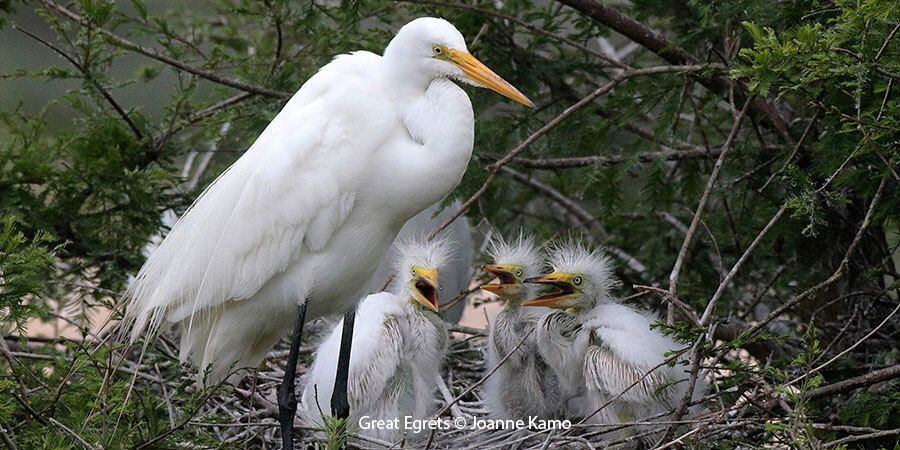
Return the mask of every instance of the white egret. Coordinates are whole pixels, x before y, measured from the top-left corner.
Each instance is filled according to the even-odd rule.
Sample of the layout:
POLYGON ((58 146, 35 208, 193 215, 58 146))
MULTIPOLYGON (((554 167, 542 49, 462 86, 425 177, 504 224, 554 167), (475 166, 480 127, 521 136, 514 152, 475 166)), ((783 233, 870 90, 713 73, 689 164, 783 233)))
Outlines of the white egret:
MULTIPOLYGON (((348 380, 348 397, 351 413, 348 425, 355 432, 389 441, 399 440, 407 430, 403 426, 407 417, 417 420, 425 419, 434 404, 434 380, 440 373, 441 364, 447 349, 448 336, 442 320, 438 315, 438 281, 443 278, 443 268, 452 262, 447 240, 427 242, 400 243, 397 263, 392 266, 397 274, 389 290, 367 296, 360 304, 355 314, 364 319, 354 328, 348 380), (401 427, 358 429, 359 419, 363 414, 372 420, 397 421, 401 427)), ((330 406, 325 400, 332 395, 338 360, 337 355, 341 339, 342 324, 338 324, 316 351, 314 362, 307 376, 301 403, 301 415, 310 425, 322 427, 324 416, 332 415, 330 406)))
POLYGON ((487 370, 491 370, 509 355, 492 376, 486 380, 483 392, 486 404, 493 415, 503 419, 528 419, 529 415, 541 418, 556 418, 560 412, 558 381, 539 353, 535 344, 533 329, 542 316, 550 311, 545 308, 521 307, 522 303, 534 293, 534 288, 523 283, 525 279, 539 274, 542 263, 541 255, 533 237, 520 233, 516 239, 507 241, 498 235, 488 245, 488 255, 494 263, 483 267, 485 271, 497 277, 498 282, 483 285, 482 289, 495 294, 505 301, 505 306, 494 319, 487 342, 485 364, 487 370))
MULTIPOLYGON (((143 266, 125 296, 129 303, 126 319, 133 324, 132 340, 147 331, 154 333, 163 322, 181 325, 181 356, 203 367, 211 365, 211 382, 227 376, 229 367, 255 366, 294 323, 291 349, 279 398, 283 445, 293 448, 291 426, 296 409, 294 386, 297 353, 307 310, 311 318, 342 313, 354 308, 381 258, 405 221, 446 196, 459 183, 473 151, 474 117, 469 97, 453 80, 488 88, 523 104, 533 106, 526 97, 468 53, 463 37, 447 20, 421 17, 402 27, 381 56, 363 51, 337 57, 311 77, 258 137, 254 144, 201 194, 143 266)), ((333 409, 338 416, 348 416, 345 390, 350 331, 343 345, 333 409)))
MULTIPOLYGON (((452 305, 446 305, 468 290, 472 276, 472 262, 474 255, 474 244, 469 223, 465 216, 461 216, 443 230, 441 236, 455 244, 454 258, 441 268, 441 316, 446 322, 457 323, 467 302, 459 300, 452 305)), ((421 212, 409 220, 400 231, 390 249, 377 268, 366 292, 377 292, 383 289, 385 281, 394 273, 394 262, 390 256, 397 253, 400 244, 426 235, 449 219, 463 205, 458 199, 443 209, 439 203, 421 212)))
POLYGON ((534 306, 543 306, 564 310, 547 316, 540 325, 537 344, 544 357, 560 356, 550 365, 564 376, 566 389, 577 397, 569 405, 571 414, 581 416, 591 415, 619 393, 626 392, 592 417, 594 423, 614 424, 639 419, 669 410, 684 391, 686 375, 684 369, 663 365, 649 372, 667 359, 665 353, 684 347, 650 327, 655 320, 652 316, 618 303, 609 291, 619 282, 613 276, 610 260, 598 251, 592 251, 579 244, 558 245, 549 258, 554 272, 525 281, 553 286, 556 290, 523 304, 534 306))

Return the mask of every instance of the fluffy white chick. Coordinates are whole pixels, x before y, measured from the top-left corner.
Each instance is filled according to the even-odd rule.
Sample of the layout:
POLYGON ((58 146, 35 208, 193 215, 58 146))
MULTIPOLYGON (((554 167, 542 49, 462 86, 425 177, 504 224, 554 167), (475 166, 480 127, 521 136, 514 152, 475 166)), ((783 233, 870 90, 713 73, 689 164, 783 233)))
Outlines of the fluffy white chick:
MULTIPOLYGON (((367 296, 360 304, 353 336, 348 381, 348 399, 350 407, 349 429, 354 432, 388 441, 399 439, 405 432, 402 427, 406 415, 418 420, 426 418, 433 404, 434 380, 439 374, 448 343, 448 334, 438 314, 438 269, 450 262, 450 244, 444 240, 429 242, 408 242, 398 246, 397 276, 388 291, 367 296), (358 429, 359 420, 364 415, 373 420, 399 418, 400 429, 358 429)), ((307 376, 302 399, 302 415, 305 421, 316 426, 322 426, 322 415, 331 416, 329 401, 333 389, 343 323, 338 324, 317 350, 314 362, 307 376)))

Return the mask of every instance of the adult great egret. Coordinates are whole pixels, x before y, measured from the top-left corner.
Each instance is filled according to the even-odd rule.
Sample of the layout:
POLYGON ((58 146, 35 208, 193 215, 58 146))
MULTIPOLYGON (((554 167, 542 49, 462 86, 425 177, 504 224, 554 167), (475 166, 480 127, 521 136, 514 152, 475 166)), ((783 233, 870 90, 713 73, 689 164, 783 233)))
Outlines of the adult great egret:
POLYGON ((610 260, 599 252, 589 250, 578 243, 558 245, 549 258, 554 272, 525 281, 553 286, 556 290, 524 303, 528 306, 542 306, 564 310, 547 316, 539 323, 537 343, 542 355, 553 360, 551 365, 562 377, 564 389, 575 399, 569 403, 569 414, 577 416, 590 416, 593 423, 613 424, 636 420, 669 410, 686 389, 686 375, 683 369, 664 365, 667 352, 679 349, 680 345, 658 331, 650 328, 655 318, 618 303, 609 291, 618 283, 612 274, 610 260))
MULTIPOLYGON (((438 281, 443 288, 443 270, 452 261, 449 241, 436 240, 431 242, 406 242, 398 244, 396 262, 392 266, 397 274, 388 291, 369 295, 361 303, 355 314, 365 318, 354 330, 348 382, 348 398, 352 412, 347 426, 362 434, 389 441, 400 440, 406 430, 404 424, 407 416, 415 420, 424 420, 434 405, 434 379, 440 375, 440 369, 448 344, 448 336, 442 319, 436 314, 439 309, 438 281), (361 415, 369 416, 374 421, 398 421, 400 427, 370 428, 359 422, 361 415)), ((307 376, 301 403, 301 417, 314 426, 323 427, 323 415, 331 415, 330 407, 318 399, 329 399, 333 390, 342 325, 338 324, 317 350, 314 362, 307 376)))
MULTIPOLYGON (((520 103, 533 106, 525 96, 469 54, 462 36, 447 20, 422 17, 403 26, 381 55, 362 51, 337 57, 309 79, 258 137, 252 146, 205 190, 179 220, 139 272, 125 296, 129 303, 126 320, 133 324, 132 340, 146 331, 155 332, 164 322, 181 325, 181 357, 204 367, 211 364, 211 382, 228 376, 228 367, 256 366, 294 321, 290 355, 278 398, 284 448, 293 449, 292 424, 296 409, 294 382, 299 342, 307 312, 311 318, 345 312, 355 307, 380 259, 406 220, 444 197, 459 183, 471 156, 474 137, 474 115, 469 97, 453 80, 488 88, 520 103)), ((343 342, 332 410, 340 417, 347 417, 346 378, 352 328, 343 342)))
POLYGON ((490 371, 509 355, 492 376, 486 380, 483 392, 488 408, 494 416, 503 419, 527 419, 531 415, 542 419, 558 417, 561 411, 557 389, 558 381, 541 356, 535 344, 533 328, 543 315, 550 311, 544 308, 521 307, 522 303, 533 294, 534 288, 523 283, 525 279, 538 274, 542 265, 541 255, 532 237, 520 233, 516 239, 507 241, 500 237, 492 239, 487 251, 493 263, 482 268, 498 278, 498 282, 482 285, 482 289, 495 294, 505 301, 505 306, 496 316, 491 327, 486 347, 485 366, 490 371))

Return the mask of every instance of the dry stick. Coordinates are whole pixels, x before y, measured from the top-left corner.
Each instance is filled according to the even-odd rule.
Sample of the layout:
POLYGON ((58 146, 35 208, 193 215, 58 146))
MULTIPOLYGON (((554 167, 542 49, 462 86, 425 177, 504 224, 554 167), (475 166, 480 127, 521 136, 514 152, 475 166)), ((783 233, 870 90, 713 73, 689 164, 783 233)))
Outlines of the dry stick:
POLYGON ((606 53, 589 48, 563 36, 548 31, 533 24, 513 16, 501 13, 494 10, 480 7, 457 3, 441 2, 425 0, 399 0, 404 2, 450 8, 478 13, 502 19, 514 23, 535 33, 554 39, 618 67, 627 70, 632 68, 606 53))
MULTIPOLYGON (((600 233, 604 240, 608 240, 608 234, 597 219, 593 217, 590 213, 568 197, 558 191, 534 178, 525 175, 506 166, 501 168, 501 170, 511 175, 513 179, 527 185, 532 187, 548 197, 573 215, 585 225, 596 228, 600 233)), ((647 269, 645 265, 628 253, 618 247, 606 245, 606 250, 625 262, 632 270, 640 274, 644 273, 647 269)))
POLYGON ((492 375, 521 347, 534 331, 534 327, 522 337, 515 347, 498 362, 497 365, 483 376, 475 383, 470 386, 458 396, 454 398, 450 403, 437 413, 432 416, 433 418, 437 418, 448 410, 477 387, 484 383, 492 375))
POLYGON ((711 299, 708 303, 706 308, 700 319, 700 325, 704 325, 708 323, 716 305, 724 293, 731 281, 755 249, 772 228, 780 219, 786 211, 787 206, 782 206, 758 234, 747 248, 722 281, 711 299))
POLYGON ((8 450, 19 450, 5 428, 1 422, 0 424, 0 439, 6 446, 8 450))
POLYGON ((859 246, 863 235, 871 220, 872 214, 882 195, 887 181, 887 177, 883 178, 860 227, 845 255, 835 272, 826 280, 806 290, 776 309, 765 318, 752 326, 745 332, 748 337, 753 335, 773 320, 794 306, 838 281, 845 273, 849 265, 849 261, 852 255, 859 246))
POLYGON ((43 0, 44 4, 65 18, 102 34, 111 44, 143 55, 210 81, 247 92, 275 98, 289 98, 293 95, 290 93, 257 86, 216 74, 216 73, 197 68, 173 58, 160 53, 155 49, 143 47, 100 27, 95 26, 78 14, 51 0, 43 0))
MULTIPOLYGON (((862 223, 842 261, 830 278, 800 294, 792 300, 771 313, 767 318, 751 327, 744 335, 751 336, 760 329, 782 313, 799 302, 840 279, 849 264, 849 260, 857 248, 868 226, 887 183, 888 177, 884 176, 864 218, 862 223)), ((881 323, 855 343, 824 363, 785 383, 780 387, 786 387, 801 381, 811 374, 819 371, 854 349, 874 334, 889 321, 900 308, 900 302, 897 306, 881 323)), ((777 390, 773 387, 753 396, 749 401, 769 395, 777 390)), ((717 413, 716 417, 720 418, 739 408, 738 404, 717 413)), ((697 432, 700 428, 696 428, 689 433, 697 432)), ((710 420, 719 420, 714 418, 710 420)))
POLYGON ((218 102, 208 107, 190 114, 186 117, 184 121, 176 126, 166 134, 172 135, 207 118, 212 116, 233 105, 253 97, 258 94, 247 92, 241 92, 241 93, 218 102))
POLYGON ((708 151, 704 148, 676 151, 667 150, 663 151, 654 151, 631 155, 594 156, 561 158, 529 159, 516 159, 512 162, 519 167, 538 169, 563 169, 578 168, 596 165, 601 165, 605 166, 619 164, 630 160, 636 157, 638 161, 647 163, 659 160, 676 161, 716 157, 721 154, 721 148, 708 151))
POLYGON ((831 395, 874 384, 900 377, 900 363, 895 365, 856 377, 844 380, 823 386, 808 391, 805 395, 806 398, 814 398, 831 395))
MULTIPOLYGON (((452 400, 452 395, 447 385, 442 376, 438 373, 439 374, 435 374, 435 381, 437 386, 445 401, 449 404, 452 400)), ((458 406, 454 405, 450 408, 451 410, 451 414, 455 417, 464 417, 463 413, 458 406)))
POLYGON ((92 445, 85 440, 71 429, 67 427, 52 417, 48 419, 50 423, 59 428, 69 435, 85 448, 89 450, 92 450, 103 447, 92 445))
MULTIPOLYGON (((491 376, 521 347, 534 331, 532 327, 520 340, 514 348, 499 361, 495 367, 484 375, 475 383, 470 386, 446 405, 444 408, 431 416, 432 419, 438 418, 447 411, 449 410, 465 396, 482 384, 491 376)), ((392 444, 391 448, 397 446, 402 441, 397 441, 392 444)))
POLYGON ((28 31, 14 24, 12 28, 32 38, 61 56, 75 67, 100 93, 126 123, 139 140, 143 139, 143 134, 124 109, 115 100, 106 88, 101 85, 90 73, 87 67, 80 63, 64 51, 51 43, 28 31))
POLYGON ((624 81, 633 77, 667 73, 698 71, 710 67, 706 65, 690 65, 686 66, 658 66, 647 68, 624 71, 614 77, 608 82, 566 109, 511 150, 502 158, 486 168, 490 174, 478 190, 460 206, 459 210, 435 229, 427 237, 428 241, 432 239, 461 216, 487 191, 488 187, 492 184, 501 168, 506 165, 542 136, 554 128, 577 111, 587 105, 600 96, 610 91, 624 81))
POLYGON ((757 188, 757 193, 762 193, 771 182, 784 171, 799 151, 803 142, 817 120, 820 110, 817 109, 804 130, 800 138, 794 147, 792 152, 785 160, 780 169, 770 175, 770 176, 758 190, 757 188))
POLYGON ((673 298, 677 298, 677 288, 678 280, 683 263, 693 239, 700 221, 700 217, 704 210, 711 194, 713 188, 717 180, 725 159, 733 145, 746 112, 752 100, 752 97, 747 99, 732 128, 723 146, 710 175, 685 237, 675 263, 669 276, 669 295, 673 298))
MULTIPOLYGON (((696 64, 699 60, 684 49, 679 47, 651 28, 612 7, 595 0, 558 0, 558 2, 567 5, 589 17, 593 20, 612 29, 659 56, 671 64, 696 64)), ((753 110, 767 117, 785 141, 793 144, 793 139, 790 134, 790 127, 789 123, 776 106, 764 99, 754 99, 751 106, 753 110)), ((733 84, 725 77, 718 76, 700 80, 701 84, 711 91, 723 97, 729 97, 733 89, 733 84)))
POLYGON ((857 441, 864 440, 873 439, 881 437, 891 436, 900 434, 900 427, 892 430, 884 430, 862 435, 850 436, 826 443, 825 446, 826 448, 857 441))

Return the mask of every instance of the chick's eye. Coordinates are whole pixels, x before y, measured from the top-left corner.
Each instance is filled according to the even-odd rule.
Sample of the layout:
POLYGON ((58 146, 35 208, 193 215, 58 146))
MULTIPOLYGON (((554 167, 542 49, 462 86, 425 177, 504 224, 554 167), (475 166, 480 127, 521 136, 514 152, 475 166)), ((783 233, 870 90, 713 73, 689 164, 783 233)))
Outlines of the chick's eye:
POLYGON ((517 269, 515 273, 515 274, 517 277, 521 277, 523 275, 523 271, 521 269, 517 269))
POLYGON ((432 48, 433 52, 435 55, 439 55, 443 53, 443 49, 439 46, 438 45, 434 45, 432 48))
POLYGON ((580 285, 582 282, 583 281, 581 277, 580 276, 573 278, 573 283, 576 285, 580 285))
POLYGON ((411 275, 414 276, 416 276, 417 272, 416 269, 412 269, 411 271, 411 275))

